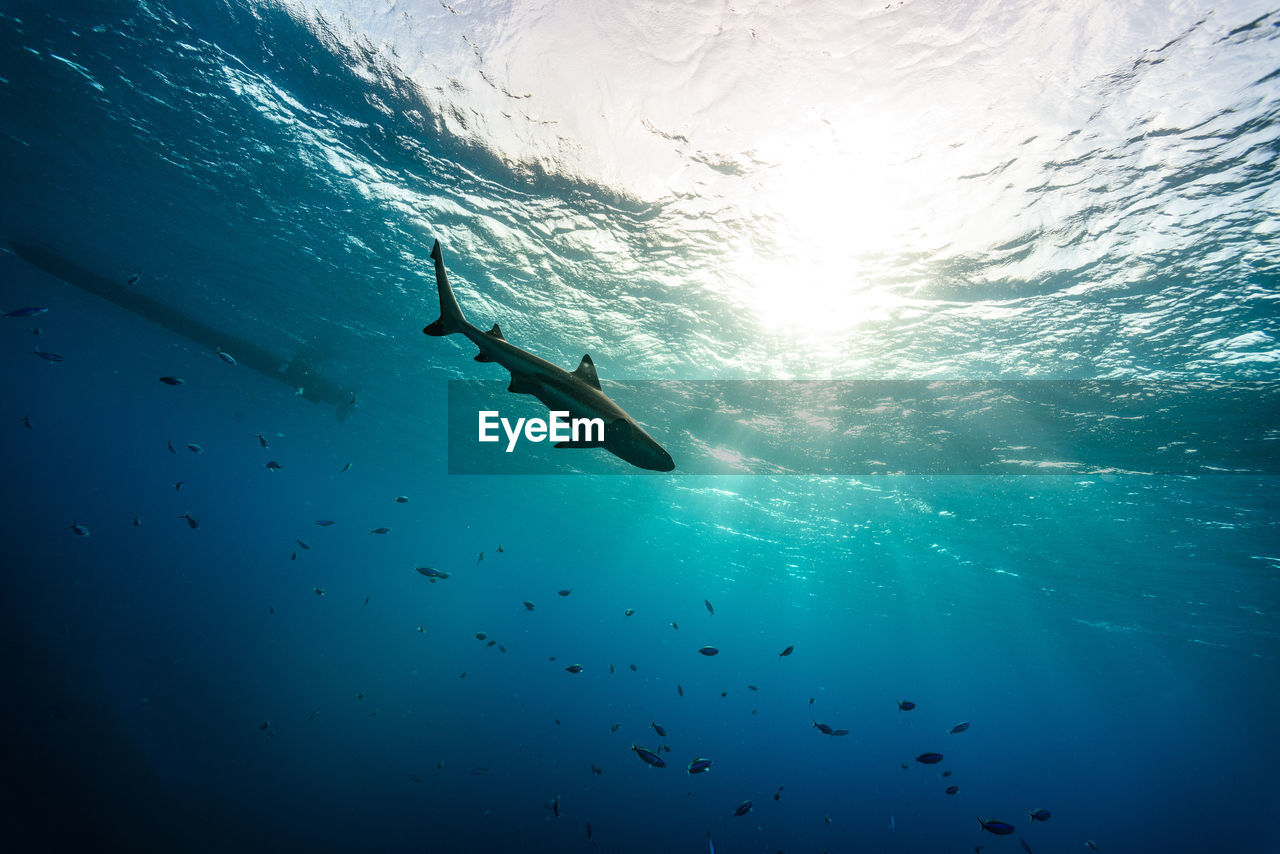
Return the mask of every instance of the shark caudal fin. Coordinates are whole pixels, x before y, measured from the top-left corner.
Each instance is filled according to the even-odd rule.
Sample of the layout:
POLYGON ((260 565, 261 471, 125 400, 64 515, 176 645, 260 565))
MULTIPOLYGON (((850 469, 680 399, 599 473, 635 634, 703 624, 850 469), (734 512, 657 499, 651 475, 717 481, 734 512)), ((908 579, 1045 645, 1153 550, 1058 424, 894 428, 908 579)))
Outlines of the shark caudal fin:
POLYGON ((441 314, 439 319, 431 323, 423 329, 424 334, 435 336, 442 336, 462 331, 467 322, 462 313, 448 281, 438 240, 433 245, 431 256, 434 260, 441 314))

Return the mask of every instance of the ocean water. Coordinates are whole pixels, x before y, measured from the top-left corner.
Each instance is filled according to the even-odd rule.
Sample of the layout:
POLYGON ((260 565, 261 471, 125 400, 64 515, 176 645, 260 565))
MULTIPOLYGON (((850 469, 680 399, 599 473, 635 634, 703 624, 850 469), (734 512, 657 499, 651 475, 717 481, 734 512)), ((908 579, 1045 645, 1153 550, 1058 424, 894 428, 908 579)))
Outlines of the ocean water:
POLYGON ((0 2, 0 310, 48 309, 0 319, 4 686, 1 850, 268 851, 1076 852, 1280 851, 1275 778, 1280 754, 1280 461, 1273 385, 1279 377, 1280 14, 1263 3, 599 3, 103 0, 79 3, 0 2), (604 453, 524 445, 476 475, 456 472, 472 398, 519 417, 541 413, 463 340, 420 334, 439 313, 430 250, 438 239, 466 316, 568 370, 590 352, 604 386, 676 459, 675 473, 642 472, 604 453), (1072 429, 1053 438, 1002 394, 1041 382, 1072 429), (1000 439, 954 441, 956 425, 981 423, 1000 439), (1007 837, 983 832, 975 816, 1014 825, 1007 837), (660 750, 667 767, 647 766, 631 746, 660 750), (922 387, 940 395, 920 418, 922 387))

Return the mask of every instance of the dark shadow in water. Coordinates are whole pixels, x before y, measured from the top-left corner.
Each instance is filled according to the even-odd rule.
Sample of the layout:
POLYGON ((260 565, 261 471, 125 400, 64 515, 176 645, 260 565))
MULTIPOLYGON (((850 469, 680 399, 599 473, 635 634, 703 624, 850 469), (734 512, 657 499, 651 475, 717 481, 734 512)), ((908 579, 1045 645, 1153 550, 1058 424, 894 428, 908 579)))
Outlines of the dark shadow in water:
POLYGON ((344 421, 356 407, 357 394, 320 375, 305 351, 299 351, 287 362, 263 347, 213 327, 172 307, 38 246, 11 241, 10 246, 19 257, 43 271, 190 340, 208 350, 228 349, 239 364, 300 391, 305 400, 334 404, 338 419, 344 421))

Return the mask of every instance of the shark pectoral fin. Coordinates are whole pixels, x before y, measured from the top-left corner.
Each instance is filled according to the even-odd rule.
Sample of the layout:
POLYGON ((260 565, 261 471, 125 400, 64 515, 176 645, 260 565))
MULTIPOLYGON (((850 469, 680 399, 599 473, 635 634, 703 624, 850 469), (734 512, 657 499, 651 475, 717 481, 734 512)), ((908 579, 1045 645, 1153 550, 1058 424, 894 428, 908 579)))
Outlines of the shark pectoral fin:
POLYGON ((484 352, 482 351, 475 356, 474 360, 478 362, 485 363, 494 362, 495 360, 484 352))
POLYGON ((598 390, 601 389, 596 370, 593 362, 588 354, 584 354, 583 358, 575 371, 573 371, 573 375, 586 382, 598 390))
POLYGON ((603 442, 573 441, 565 441, 554 444, 554 448, 579 449, 604 448, 603 442))
POLYGON ((491 337, 501 340, 506 340, 503 335, 497 323, 495 323, 492 328, 487 334, 491 337))
POLYGON ((513 373, 512 378, 507 390, 509 392, 527 394, 536 394, 538 389, 536 384, 526 378, 513 373))

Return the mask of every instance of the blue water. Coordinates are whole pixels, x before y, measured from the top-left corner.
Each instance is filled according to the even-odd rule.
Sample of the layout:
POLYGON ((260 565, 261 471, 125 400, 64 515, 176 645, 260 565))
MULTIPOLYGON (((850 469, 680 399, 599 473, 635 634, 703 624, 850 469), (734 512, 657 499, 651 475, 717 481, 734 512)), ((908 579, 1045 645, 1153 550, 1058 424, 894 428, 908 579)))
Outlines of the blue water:
MULTIPOLYGON (((1092 37, 1043 54, 1047 69, 1116 63, 1086 80, 1051 75, 1028 103, 1070 105, 997 124, 1017 88, 975 86, 959 105, 930 87, 997 73, 1022 81, 1014 45, 1059 23, 1053 7, 1022 4, 1008 30, 999 10, 913 7, 847 30, 753 8, 717 31, 695 15, 672 26, 742 37, 701 57, 691 81, 753 79, 747 45, 783 51, 811 36, 835 65, 815 67, 833 153, 870 145, 841 122, 840 83, 868 71, 839 39, 902 49, 885 101, 935 110, 909 134, 920 152, 878 152, 892 171, 928 152, 962 152, 936 188, 931 226, 902 232, 902 245, 854 246, 859 233, 897 227, 896 213, 857 218, 852 195, 797 234, 814 197, 786 200, 770 176, 807 174, 770 148, 768 112, 736 132, 767 134, 743 150, 713 149, 712 122, 627 114, 615 152, 590 135, 594 105, 573 116, 519 69, 531 54, 511 35, 538 24, 505 5, 349 7, 349 20, 261 3, 117 2, 0 5, 0 309, 47 307, 38 317, 0 319, 4 689, 3 851, 537 851, 900 852, 1035 851, 1278 851, 1280 486, 1273 475, 1071 473, 1034 476, 680 476, 735 449, 731 437, 701 437, 673 404, 631 412, 678 456, 676 474, 636 476, 606 457, 607 475, 447 475, 447 381, 501 378, 457 338, 425 338, 419 330, 438 314, 429 250, 440 239, 467 315, 569 369, 589 350, 606 389, 620 380, 1088 378, 1274 382, 1277 378, 1276 166, 1280 135, 1279 17, 1248 5, 1180 9, 1144 42, 1094 7, 1092 37), (988 205, 989 232, 944 209, 966 198, 988 205), (822 221, 848 215, 848 239, 819 244, 822 221), (400 21, 393 50, 361 28, 400 21), (127 306, 99 295, 140 273, 127 306), (1015 824, 1007 838, 981 832, 974 815, 1015 824), (631 744, 665 751, 666 768, 644 765, 631 744), (941 127, 951 109, 997 123, 941 127), (413 570, 424 565, 450 573, 435 584, 413 570), (695 756, 713 760, 705 775, 685 772, 695 756), (814 283, 850 262, 857 276, 814 283), (831 739, 814 722, 851 731, 831 739)), ((654 48, 652 85, 681 64, 654 48)), ((534 416, 538 405, 509 395, 494 404, 534 416)))

